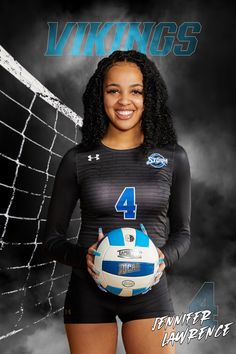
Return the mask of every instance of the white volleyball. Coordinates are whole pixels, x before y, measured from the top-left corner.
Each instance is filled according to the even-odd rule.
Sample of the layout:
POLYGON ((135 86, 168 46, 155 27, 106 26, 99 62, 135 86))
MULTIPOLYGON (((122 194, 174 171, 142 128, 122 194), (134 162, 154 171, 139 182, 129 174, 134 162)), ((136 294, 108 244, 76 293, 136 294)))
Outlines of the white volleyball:
POLYGON ((97 254, 94 258, 94 263, 95 267, 99 272, 97 283, 101 290, 107 291, 119 296, 131 296, 143 294, 150 290, 155 280, 155 275, 159 267, 159 259, 157 249, 153 242, 146 234, 139 230, 127 227, 112 230, 98 243, 97 254))

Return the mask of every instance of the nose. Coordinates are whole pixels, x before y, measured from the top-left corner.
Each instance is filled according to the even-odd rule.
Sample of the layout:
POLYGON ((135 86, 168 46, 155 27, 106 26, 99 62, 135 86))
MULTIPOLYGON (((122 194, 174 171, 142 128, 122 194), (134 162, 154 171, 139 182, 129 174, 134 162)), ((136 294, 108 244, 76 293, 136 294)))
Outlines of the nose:
POLYGON ((118 103, 122 105, 126 105, 130 103, 130 98, 129 100, 128 94, 124 93, 122 94, 121 94, 118 100, 118 103))

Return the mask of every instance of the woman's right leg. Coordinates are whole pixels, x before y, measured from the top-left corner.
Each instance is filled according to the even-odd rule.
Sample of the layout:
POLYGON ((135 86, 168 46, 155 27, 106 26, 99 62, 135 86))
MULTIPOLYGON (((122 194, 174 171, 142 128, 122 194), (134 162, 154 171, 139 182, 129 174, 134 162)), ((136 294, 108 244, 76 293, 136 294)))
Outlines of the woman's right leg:
POLYGON ((117 337, 118 331, 116 323, 87 323, 83 324, 67 323, 65 326, 71 354, 116 354, 117 337))

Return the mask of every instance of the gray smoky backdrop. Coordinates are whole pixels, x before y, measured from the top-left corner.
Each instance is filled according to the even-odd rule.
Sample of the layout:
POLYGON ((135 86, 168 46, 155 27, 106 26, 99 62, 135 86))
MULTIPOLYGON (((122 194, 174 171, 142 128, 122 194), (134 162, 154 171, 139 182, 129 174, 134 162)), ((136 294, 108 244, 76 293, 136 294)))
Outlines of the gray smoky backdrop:
MULTIPOLYGON (((170 54, 166 57, 150 57, 157 65, 166 82, 169 93, 169 106, 172 112, 180 144, 186 149, 190 161, 192 180, 192 208, 191 227, 192 241, 190 250, 168 273, 171 294, 177 314, 188 311, 188 306, 204 282, 212 282, 214 286, 214 301, 217 308, 218 325, 235 321, 236 308, 235 303, 236 252, 235 243, 236 230, 235 221, 236 210, 235 187, 235 91, 234 62, 235 44, 233 27, 234 19, 233 10, 227 2, 219 1, 170 1, 148 0, 144 2, 120 1, 105 2, 91 1, 16 1, 9 2, 3 0, 0 5, 1 33, 1 45, 37 79, 79 115, 83 117, 82 94, 89 78, 101 57, 68 56, 56 57, 45 56, 48 31, 47 22, 59 21, 61 30, 66 22, 96 21, 158 22, 164 21, 180 23, 190 21, 201 22, 202 28, 195 53, 188 57, 178 57, 170 54)), ((14 299, 1 296, 1 335, 21 328, 17 326, 9 327, 16 302, 23 305, 29 327, 0 341, 0 351, 4 354, 67 354, 69 350, 63 325, 62 311, 45 320, 33 325, 38 316, 37 311, 33 304, 46 294, 46 290, 37 289, 37 294, 31 295, 27 301, 22 303, 15 294, 14 299)), ((188 344, 178 345, 178 353, 207 354, 213 353, 235 354, 235 324, 228 335, 199 341, 195 339, 188 344)), ((27 276, 23 271, 17 273, 17 278, 9 274, 6 268, 16 264, 25 264, 26 255, 28 251, 14 252, 6 248, 1 258, 1 292, 17 288, 22 280, 24 282, 27 276)), ((1 99, 1 122, 20 125, 24 116, 15 111, 14 107, 1 99)), ((1 87, 14 97, 21 97, 21 91, 18 84, 14 84, 5 70, 1 68, 1 87)), ((9 141, 5 134, 5 126, 1 124, 1 151, 12 153, 18 144, 17 139, 9 141)), ((43 141, 47 139, 45 130, 34 125, 31 134, 40 134, 43 141)), ((37 281, 42 281, 50 276, 46 267, 37 274, 37 281)), ((68 277, 57 283, 56 290, 67 289, 68 277)), ((31 209, 22 202, 17 204, 16 211, 24 210, 30 214, 31 209)), ((7 193, 1 193, 1 208, 9 202, 7 193)), ((1 175, 7 182, 8 174, 7 166, 1 165, 1 175)), ((119 335, 117 354, 125 353, 120 335, 119 335)), ((57 148, 63 155, 69 147, 63 144, 57 148)), ((40 316, 47 314, 48 308, 40 307, 40 316)), ((19 242, 25 237, 18 228, 19 242)), ((29 159, 35 159, 34 154, 28 151, 29 159)), ((36 262, 40 262, 41 253, 39 249, 36 262)), ((71 271, 62 267, 61 274, 71 271)), ((42 107, 43 114, 47 117, 47 110, 42 107)), ((64 294, 60 301, 63 306, 64 294)), ((27 177, 25 183, 30 182, 27 177)))

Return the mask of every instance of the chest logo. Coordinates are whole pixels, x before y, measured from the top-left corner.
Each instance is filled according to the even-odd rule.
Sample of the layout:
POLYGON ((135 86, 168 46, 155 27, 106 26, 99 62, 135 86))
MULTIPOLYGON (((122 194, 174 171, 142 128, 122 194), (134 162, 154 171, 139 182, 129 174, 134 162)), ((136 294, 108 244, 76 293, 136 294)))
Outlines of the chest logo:
POLYGON ((154 153, 149 156, 148 157, 148 161, 146 163, 147 165, 151 165, 152 166, 155 168, 161 168, 168 165, 168 159, 163 157, 163 156, 158 153, 154 153))
POLYGON ((92 161, 93 159, 98 160, 100 159, 99 154, 94 155, 96 156, 88 155, 88 161, 92 161))

